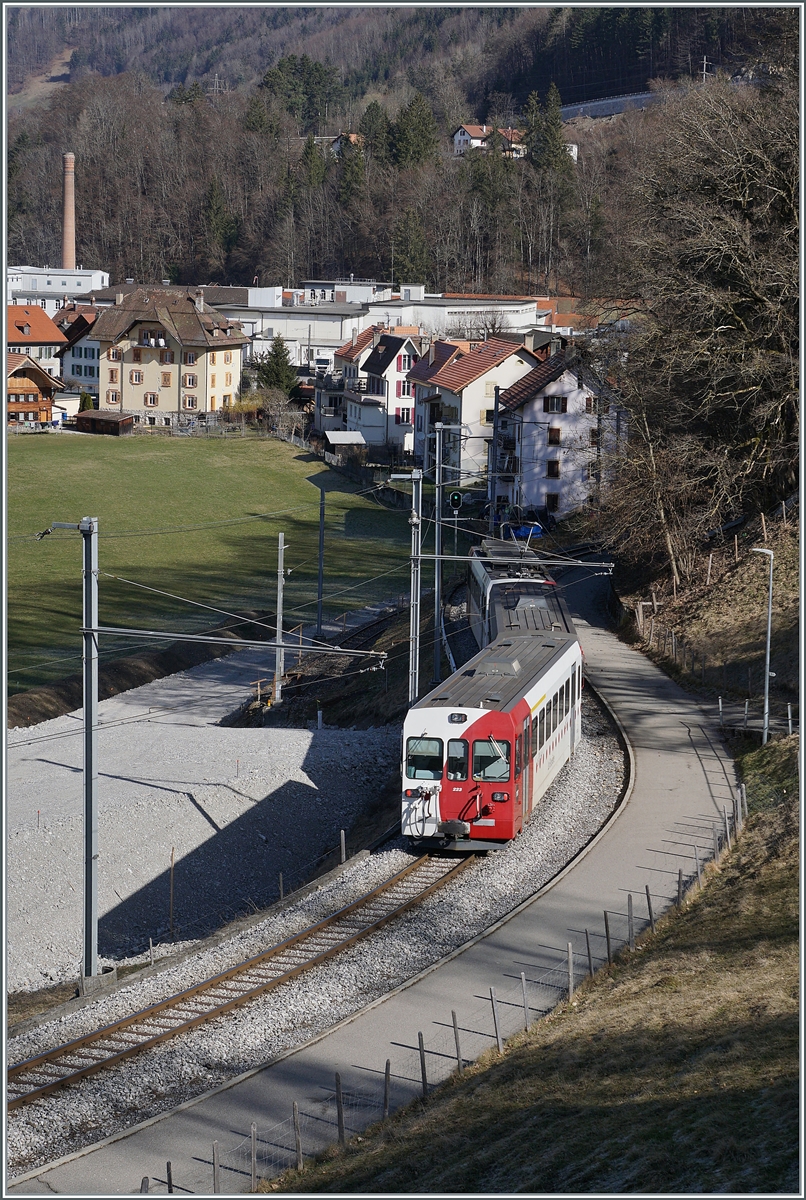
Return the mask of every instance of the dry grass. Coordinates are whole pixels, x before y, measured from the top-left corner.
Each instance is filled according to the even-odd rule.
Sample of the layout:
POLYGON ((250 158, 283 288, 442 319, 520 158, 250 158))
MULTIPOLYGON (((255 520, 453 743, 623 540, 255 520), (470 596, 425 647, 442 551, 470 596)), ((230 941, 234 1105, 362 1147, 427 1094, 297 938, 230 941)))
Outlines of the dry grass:
MULTIPOLYGON (((763 751, 778 772, 780 802, 753 812, 739 843, 718 868, 711 868, 705 889, 659 924, 657 933, 577 992, 576 1001, 509 1042, 502 1060, 491 1053, 461 1079, 455 1076, 424 1104, 418 1102, 300 1176, 293 1172, 261 1187, 271 1191, 361 1193, 767 1192, 798 1190, 798 889, 796 738, 763 751)), ((749 754, 741 763, 749 780, 766 763, 749 754)))

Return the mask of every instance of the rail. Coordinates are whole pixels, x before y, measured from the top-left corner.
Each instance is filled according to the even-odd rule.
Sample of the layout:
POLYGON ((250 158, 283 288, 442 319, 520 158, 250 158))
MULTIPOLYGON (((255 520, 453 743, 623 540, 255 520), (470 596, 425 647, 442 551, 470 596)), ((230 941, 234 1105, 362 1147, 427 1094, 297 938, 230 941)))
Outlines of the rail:
POLYGON ((456 877, 473 861, 472 855, 453 865, 451 860, 424 855, 368 893, 317 924, 214 977, 89 1034, 7 1068, 8 1110, 14 1109, 108 1067, 237 1008, 322 963, 377 930, 456 877))

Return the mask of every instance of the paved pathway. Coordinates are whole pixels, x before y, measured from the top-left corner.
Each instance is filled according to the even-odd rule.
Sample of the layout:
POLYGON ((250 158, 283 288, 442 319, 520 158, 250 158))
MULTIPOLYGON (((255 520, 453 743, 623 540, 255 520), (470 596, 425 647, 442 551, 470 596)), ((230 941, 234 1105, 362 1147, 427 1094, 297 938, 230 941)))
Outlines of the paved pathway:
POLYGON ((288 1162, 293 1139, 289 1118, 294 1100, 300 1105, 305 1151, 335 1140, 334 1076, 338 1070, 348 1099, 348 1135, 379 1116, 385 1060, 391 1061, 393 1108, 421 1090, 418 1033, 423 1033, 429 1083, 445 1076, 456 1065, 451 1010, 457 1013, 463 1058, 471 1059, 495 1042, 489 988, 496 988, 504 1037, 522 1023, 522 971, 532 1016, 554 1005, 568 987, 567 943, 572 942, 575 979, 587 973, 587 929, 595 968, 606 959, 603 910, 608 910, 614 947, 627 940, 628 895, 633 895, 637 932, 646 922, 646 884, 650 889, 656 915, 675 900, 679 867, 688 881, 695 875, 694 844, 705 858, 712 843, 712 827, 722 821, 723 805, 730 811, 735 777, 717 730, 709 725, 696 702, 638 652, 620 643, 608 629, 600 608, 602 584, 578 586, 568 577, 567 597, 583 642, 587 675, 618 716, 633 748, 634 766, 632 789, 616 817, 572 866, 512 916, 448 960, 319 1039, 227 1088, 10 1188, 10 1194, 126 1194, 137 1190, 142 1176, 150 1176, 152 1193, 165 1193, 165 1161, 172 1160, 174 1186, 200 1195, 212 1192, 212 1141, 220 1143, 222 1192, 241 1192, 248 1187, 250 1122, 258 1124, 258 1161, 267 1174, 288 1162))

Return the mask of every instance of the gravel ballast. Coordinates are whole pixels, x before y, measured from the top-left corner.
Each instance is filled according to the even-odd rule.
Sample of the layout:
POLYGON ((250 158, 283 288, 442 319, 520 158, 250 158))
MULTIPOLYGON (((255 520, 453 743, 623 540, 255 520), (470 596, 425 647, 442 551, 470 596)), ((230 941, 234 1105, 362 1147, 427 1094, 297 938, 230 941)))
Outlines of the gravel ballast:
MULTIPOLYGON (((537 808, 522 835, 503 850, 479 860, 450 885, 390 925, 325 964, 284 985, 250 1005, 66 1089, 9 1113, 7 1159, 11 1172, 19 1174, 176 1106, 301 1044, 396 987, 488 927, 549 881, 594 835, 618 803, 625 779, 624 752, 609 718, 588 689, 583 695, 583 737, 573 761, 567 764, 537 808)), ((137 981, 8 1042, 8 1061, 15 1062, 70 1040, 199 982, 312 924, 374 887, 410 861, 412 856, 400 838, 294 904, 228 939, 152 976, 137 981)), ((399 730, 367 731, 397 760, 399 730)), ((347 731, 325 731, 336 739, 352 739, 357 751, 363 734, 347 731)), ((303 731, 271 731, 309 740, 303 731)), ((228 736, 262 731, 224 731, 228 736)))

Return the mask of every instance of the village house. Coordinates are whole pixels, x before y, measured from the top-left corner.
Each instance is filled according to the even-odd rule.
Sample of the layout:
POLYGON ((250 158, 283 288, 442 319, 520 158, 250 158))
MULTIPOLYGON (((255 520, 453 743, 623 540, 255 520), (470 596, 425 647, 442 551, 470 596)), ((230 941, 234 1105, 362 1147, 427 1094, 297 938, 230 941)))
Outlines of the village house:
POLYGON ((7 294, 11 303, 22 306, 42 308, 51 318, 78 296, 89 298, 91 293, 109 286, 109 272, 79 268, 18 266, 8 266, 6 271, 7 281, 7 294))
POLYGON ((230 407, 237 399, 241 377, 243 351, 249 340, 237 325, 204 303, 202 290, 164 290, 146 286, 126 295, 120 293, 116 304, 100 312, 92 329, 100 348, 100 405, 110 411, 131 413, 138 424, 173 426, 230 407))
POLYGON ((566 353, 561 349, 500 393, 495 463, 492 440, 489 444, 488 474, 496 479, 495 501, 499 508, 511 505, 565 515, 596 498, 597 477, 604 478, 606 463, 623 445, 627 430, 626 416, 614 392, 586 369, 569 363, 566 353))
POLYGON ((66 343, 67 339, 43 309, 37 306, 26 306, 8 305, 7 310, 7 350, 13 353, 30 355, 45 371, 57 378, 61 371, 61 362, 57 355, 60 348, 66 343))
POLYGON ((523 132, 512 127, 502 128, 484 124, 462 124, 452 134, 454 156, 461 156, 473 149, 479 149, 483 152, 489 152, 493 133, 497 134, 500 140, 501 152, 503 156, 516 159, 524 157, 526 153, 526 147, 523 140, 524 136, 523 132))
POLYGON ((10 351, 7 355, 7 422, 18 426, 33 427, 50 424, 53 418, 53 402, 55 394, 63 390, 64 384, 54 377, 29 355, 10 351))
POLYGON ((96 401, 99 395, 100 347, 93 334, 93 328, 99 309, 89 304, 71 303, 57 313, 54 322, 66 336, 67 340, 57 353, 61 363, 61 377, 69 388, 89 393, 96 401))
POLYGON ((359 377, 352 376, 345 385, 344 400, 346 408, 347 430, 361 432, 367 444, 393 445, 407 454, 413 453, 413 386, 407 375, 420 358, 423 341, 418 328, 397 327, 392 331, 375 331, 371 352, 362 363, 359 377))

